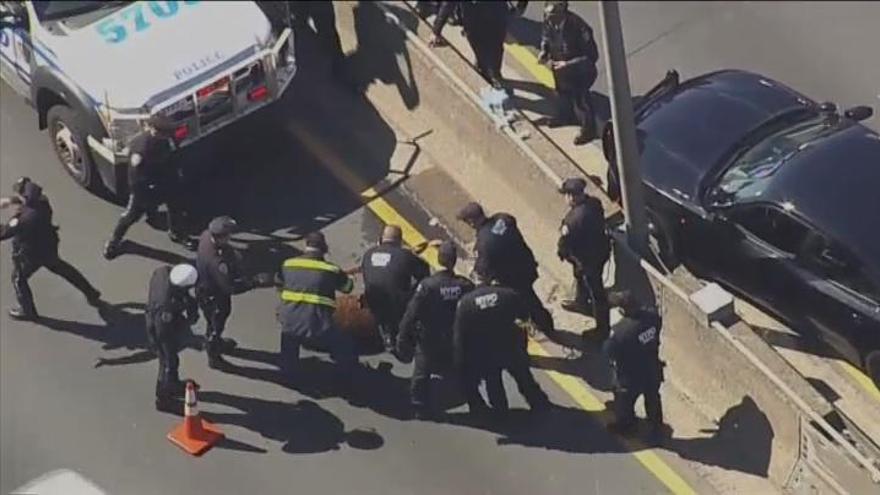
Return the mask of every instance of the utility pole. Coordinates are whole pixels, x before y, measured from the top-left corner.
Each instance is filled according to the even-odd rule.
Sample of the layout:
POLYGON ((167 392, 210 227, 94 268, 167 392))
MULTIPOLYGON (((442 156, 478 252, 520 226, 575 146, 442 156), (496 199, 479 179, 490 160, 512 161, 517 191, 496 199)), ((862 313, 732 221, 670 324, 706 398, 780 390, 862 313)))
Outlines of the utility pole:
POLYGON ((627 238, 630 247, 642 256, 648 256, 648 232, 644 197, 632 103, 618 1, 599 1, 601 23, 604 39, 604 55, 610 95, 616 157, 626 222, 627 238))

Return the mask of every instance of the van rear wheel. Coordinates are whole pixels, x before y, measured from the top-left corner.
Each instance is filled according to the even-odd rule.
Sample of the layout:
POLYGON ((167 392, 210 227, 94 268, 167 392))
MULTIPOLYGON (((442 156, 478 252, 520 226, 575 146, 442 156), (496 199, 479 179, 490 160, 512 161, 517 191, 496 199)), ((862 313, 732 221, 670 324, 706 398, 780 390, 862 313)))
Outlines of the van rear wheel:
POLYGON ((49 109, 47 117, 49 136, 55 153, 65 170, 77 183, 90 190, 95 190, 98 180, 95 165, 77 114, 69 107, 62 105, 56 105, 49 109))

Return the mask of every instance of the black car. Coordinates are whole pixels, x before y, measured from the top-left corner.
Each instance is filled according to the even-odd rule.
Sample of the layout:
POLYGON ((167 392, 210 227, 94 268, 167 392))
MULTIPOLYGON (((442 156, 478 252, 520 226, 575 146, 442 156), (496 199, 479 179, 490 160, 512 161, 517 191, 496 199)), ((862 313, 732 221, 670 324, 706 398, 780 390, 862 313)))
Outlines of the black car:
MULTIPOLYGON (((724 70, 681 82, 675 70, 635 104, 635 120, 652 239, 667 265, 684 261, 703 274, 724 282, 797 328, 815 330, 880 384, 880 136, 858 122, 872 116, 871 108, 862 106, 839 113, 832 103, 818 103, 772 79, 746 71, 724 70)), ((603 135, 603 146, 609 162, 609 189, 614 197, 616 180, 612 130, 608 124, 603 135)))

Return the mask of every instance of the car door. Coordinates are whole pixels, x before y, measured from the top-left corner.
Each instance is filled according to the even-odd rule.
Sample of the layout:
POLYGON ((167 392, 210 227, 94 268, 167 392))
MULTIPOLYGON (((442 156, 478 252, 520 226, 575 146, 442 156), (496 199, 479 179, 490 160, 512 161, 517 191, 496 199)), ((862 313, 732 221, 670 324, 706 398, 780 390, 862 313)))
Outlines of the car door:
POLYGON ((880 290, 875 282, 870 278, 857 259, 843 246, 816 232, 805 246, 798 258, 798 264, 808 275, 808 302, 811 310, 804 314, 811 326, 831 345, 853 363, 860 364, 868 353, 880 349, 880 290))
POLYGON ((800 305, 803 294, 803 287, 795 260, 795 254, 809 231, 805 225, 775 206, 767 204, 747 204, 730 207, 714 224, 716 238, 713 247, 719 251, 713 256, 720 278, 742 291, 751 299, 770 310, 789 319, 800 305))

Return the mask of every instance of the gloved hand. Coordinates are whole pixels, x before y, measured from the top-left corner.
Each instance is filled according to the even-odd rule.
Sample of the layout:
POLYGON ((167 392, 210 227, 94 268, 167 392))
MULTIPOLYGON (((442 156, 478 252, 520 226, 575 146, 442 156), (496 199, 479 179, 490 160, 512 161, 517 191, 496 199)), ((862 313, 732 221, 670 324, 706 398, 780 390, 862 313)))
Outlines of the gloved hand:
POLYGON ((274 276, 269 273, 258 273, 253 278, 253 282, 254 287, 266 287, 274 285, 274 276))

